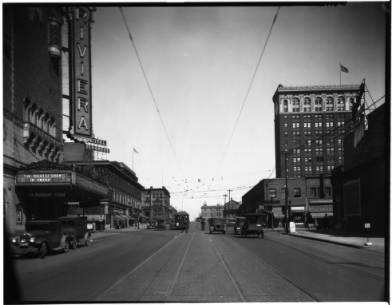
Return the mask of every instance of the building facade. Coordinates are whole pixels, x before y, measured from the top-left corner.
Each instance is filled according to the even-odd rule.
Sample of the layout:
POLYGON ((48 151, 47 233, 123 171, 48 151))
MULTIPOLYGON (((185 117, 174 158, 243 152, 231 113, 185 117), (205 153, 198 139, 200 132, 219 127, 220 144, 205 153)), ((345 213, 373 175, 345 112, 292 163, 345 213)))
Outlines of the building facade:
POLYGON ((334 169, 332 178, 334 194, 334 212, 335 222, 346 231, 363 233, 365 223, 369 223, 370 227, 370 232, 380 235, 384 235, 387 229, 389 200, 388 191, 390 175, 389 167, 386 156, 389 156, 388 142, 389 138, 387 120, 388 107, 384 104, 372 112, 367 117, 367 130, 363 127, 364 122, 359 122, 345 138, 344 142, 345 152, 345 161, 344 165, 334 169))
POLYGON ((201 208, 201 216, 203 219, 214 218, 223 218, 224 216, 224 207, 223 205, 219 205, 209 206, 207 204, 203 204, 203 205, 201 208))
POLYGON ((223 212, 223 216, 229 218, 235 218, 237 215, 238 210, 240 206, 240 203, 232 199, 231 200, 225 203, 224 205, 223 212))
POLYGON ((343 164, 343 141, 345 133, 351 123, 352 109, 357 100, 362 98, 363 92, 363 83, 359 85, 323 86, 289 87, 279 85, 273 97, 274 109, 276 177, 285 177, 285 168, 287 168, 287 177, 299 177, 325 175, 330 175, 332 170, 336 166, 343 164))
POLYGON ((170 204, 170 193, 163 185, 162 188, 155 188, 151 187, 143 190, 142 195, 142 208, 143 212, 147 219, 151 222, 158 220, 163 220, 168 223, 173 217, 172 213, 176 210, 172 208, 170 204))
MULTIPOLYGON (((318 177, 287 178, 287 182, 288 190, 287 203, 289 219, 299 224, 309 222, 311 219, 316 220, 326 216, 331 217, 333 212, 332 201, 332 188, 330 179, 322 176, 318 177)), ((286 208, 286 178, 274 178, 272 179, 264 179, 243 195, 242 199, 241 214, 253 213, 259 210, 272 211, 275 222, 275 226, 284 221, 286 208)))
POLYGON ((6 220, 7 230, 11 233, 24 228, 25 216, 21 199, 16 192, 15 187, 16 176, 19 169, 31 163, 45 160, 56 163, 61 162, 63 145, 62 138, 62 89, 60 45, 62 16, 63 12, 61 7, 36 7, 4 4, 3 9, 3 44, 4 48, 3 59, 3 185, 4 214, 6 220))

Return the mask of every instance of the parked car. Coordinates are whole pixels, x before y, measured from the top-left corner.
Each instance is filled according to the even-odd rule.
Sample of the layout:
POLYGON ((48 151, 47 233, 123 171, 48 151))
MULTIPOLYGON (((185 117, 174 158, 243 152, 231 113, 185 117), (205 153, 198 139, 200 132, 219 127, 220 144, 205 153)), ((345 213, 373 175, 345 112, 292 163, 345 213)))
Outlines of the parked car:
POLYGON ((87 216, 64 216, 57 219, 61 222, 62 232, 67 236, 67 240, 69 243, 71 248, 74 249, 80 246, 89 246, 90 239, 92 228, 92 224, 90 230, 88 230, 87 216))
POLYGON ((225 234, 225 222, 224 218, 210 218, 208 219, 209 227, 209 233, 211 234, 215 232, 220 232, 224 234, 225 234))
POLYGON ((62 232, 62 223, 58 220, 39 220, 35 221, 30 221, 26 222, 25 227, 26 231, 21 234, 12 238, 11 243, 11 249, 14 254, 18 255, 22 255, 30 253, 37 254, 40 258, 44 258, 48 252, 59 251, 68 252, 70 245, 69 240, 67 240, 67 236, 62 232))

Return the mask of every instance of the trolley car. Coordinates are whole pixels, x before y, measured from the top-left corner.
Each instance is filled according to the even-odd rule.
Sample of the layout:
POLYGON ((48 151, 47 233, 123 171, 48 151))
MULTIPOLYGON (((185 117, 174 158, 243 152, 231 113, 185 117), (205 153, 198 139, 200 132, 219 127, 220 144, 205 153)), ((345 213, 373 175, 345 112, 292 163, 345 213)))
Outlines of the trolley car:
POLYGON ((183 230, 188 230, 189 226, 189 214, 186 212, 182 211, 175 214, 174 219, 174 229, 183 230))

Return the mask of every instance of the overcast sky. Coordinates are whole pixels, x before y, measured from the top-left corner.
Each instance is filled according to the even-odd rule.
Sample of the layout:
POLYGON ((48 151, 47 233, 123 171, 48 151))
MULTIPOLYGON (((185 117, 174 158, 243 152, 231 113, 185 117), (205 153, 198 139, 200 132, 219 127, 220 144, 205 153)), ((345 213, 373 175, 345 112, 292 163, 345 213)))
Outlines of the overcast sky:
POLYGON ((146 187, 166 187, 171 193, 171 204, 177 208, 187 210, 193 218, 199 215, 201 204, 223 204, 223 196, 230 188, 232 198, 237 201, 262 178, 275 177, 273 108, 272 97, 279 84, 287 86, 318 85, 339 85, 339 61, 350 70, 348 74, 342 73, 342 84, 359 84, 364 77, 374 100, 385 94, 385 17, 382 3, 363 4, 350 2, 347 6, 300 6, 281 7, 252 87, 231 141, 228 145, 235 124, 277 8, 270 6, 253 6, 123 7, 126 18, 174 150, 171 147, 163 128, 130 41, 118 7, 97 7, 92 32, 93 116, 94 136, 107 140, 110 150, 109 159, 123 162, 132 168, 132 148, 140 152, 134 155, 134 168, 140 183, 146 187))

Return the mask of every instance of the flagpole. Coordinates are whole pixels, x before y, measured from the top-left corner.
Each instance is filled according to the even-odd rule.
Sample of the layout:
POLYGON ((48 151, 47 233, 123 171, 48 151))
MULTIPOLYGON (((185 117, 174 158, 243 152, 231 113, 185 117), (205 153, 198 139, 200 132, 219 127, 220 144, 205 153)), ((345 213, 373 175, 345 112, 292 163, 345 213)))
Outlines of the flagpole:
POLYGON ((339 61, 339 65, 340 79, 340 88, 341 86, 341 64, 339 61))

